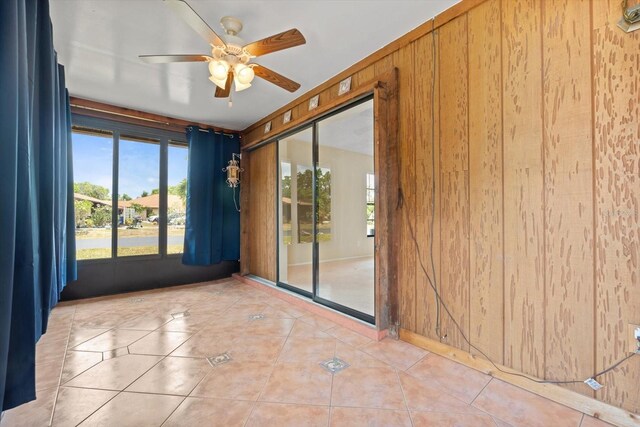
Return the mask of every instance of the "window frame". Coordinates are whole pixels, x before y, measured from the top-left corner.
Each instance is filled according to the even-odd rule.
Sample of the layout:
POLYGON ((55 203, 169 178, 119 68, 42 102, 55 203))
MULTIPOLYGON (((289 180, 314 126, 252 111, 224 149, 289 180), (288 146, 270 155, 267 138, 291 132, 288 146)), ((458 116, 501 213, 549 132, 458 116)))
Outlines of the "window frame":
POLYGON ((372 206, 374 210, 374 218, 373 222, 374 222, 373 234, 369 234, 368 227, 366 233, 368 237, 375 237, 375 206, 376 202, 375 199, 375 173, 367 173, 365 176, 365 204, 367 212, 369 208, 367 207, 372 206), (368 197, 369 195, 369 191, 373 191, 373 200, 374 201, 370 202, 368 197), (373 187, 369 187, 369 177, 371 177, 371 181, 373 181, 373 187))
POLYGON ((111 256, 107 258, 77 260, 83 264, 92 264, 120 262, 135 262, 140 260, 174 258, 182 257, 182 254, 167 254, 167 229, 168 223, 167 219, 168 197, 168 144, 189 146, 186 139, 186 132, 184 133, 148 127, 101 118, 82 115, 73 113, 72 118, 72 131, 75 126, 92 129, 108 131, 112 133, 112 182, 111 197, 112 207, 111 230, 111 256), (119 158, 119 148, 121 136, 139 137, 157 140, 160 148, 159 181, 160 202, 159 207, 160 216, 158 227, 158 250, 157 254, 124 256, 118 256, 118 230, 117 226, 118 220, 118 209, 112 208, 118 204, 119 158))

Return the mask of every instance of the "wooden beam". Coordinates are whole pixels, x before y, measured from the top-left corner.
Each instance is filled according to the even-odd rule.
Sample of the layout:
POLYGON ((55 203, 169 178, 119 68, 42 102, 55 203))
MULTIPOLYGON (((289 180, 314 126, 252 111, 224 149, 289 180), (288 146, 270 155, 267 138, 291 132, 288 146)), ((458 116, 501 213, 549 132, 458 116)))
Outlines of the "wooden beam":
POLYGON ((498 364, 499 370, 487 360, 473 355, 467 352, 427 338, 402 328, 400 334, 400 339, 436 354, 521 388, 586 414, 621 427, 627 427, 637 426, 640 421, 640 417, 635 414, 561 387, 553 384, 537 383, 521 376, 520 372, 498 364))
POLYGON ((106 118, 121 122, 124 122, 157 128, 171 130, 183 131, 189 126, 197 126, 203 129, 209 129, 218 132, 235 135, 240 135, 239 131, 222 128, 207 124, 190 121, 156 114, 133 109, 85 99, 71 96, 70 101, 71 111, 76 114, 102 118, 106 118))

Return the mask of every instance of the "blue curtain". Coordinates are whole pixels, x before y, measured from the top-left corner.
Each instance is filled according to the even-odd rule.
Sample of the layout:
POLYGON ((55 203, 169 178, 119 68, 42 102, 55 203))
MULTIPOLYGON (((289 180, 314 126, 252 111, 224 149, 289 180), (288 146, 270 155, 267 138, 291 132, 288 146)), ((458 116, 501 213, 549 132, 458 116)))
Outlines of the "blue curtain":
POLYGON ((1 0, 0 5, 0 220, 2 227, 0 238, 0 410, 6 410, 35 398, 35 345, 42 334, 46 332, 48 316, 66 283, 76 279, 71 141, 71 120, 63 67, 59 65, 53 48, 52 29, 47 0, 1 0))
MULTIPOLYGON (((189 265, 210 265, 219 263, 224 260, 238 260, 240 241, 240 219, 234 203, 234 190, 226 184, 226 173, 222 171, 232 157, 232 153, 240 153, 239 138, 209 131, 203 131, 196 127, 188 127, 187 138, 189 145, 189 162, 188 166, 186 226, 183 263, 189 265)), ((238 203, 239 187, 235 189, 235 196, 238 203)))

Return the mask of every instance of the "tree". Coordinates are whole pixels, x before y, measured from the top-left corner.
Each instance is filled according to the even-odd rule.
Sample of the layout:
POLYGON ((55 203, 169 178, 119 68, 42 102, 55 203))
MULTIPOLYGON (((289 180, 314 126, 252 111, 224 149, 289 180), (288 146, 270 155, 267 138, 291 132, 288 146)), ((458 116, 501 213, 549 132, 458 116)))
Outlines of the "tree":
POLYGON ((124 194, 120 197, 120 200, 125 201, 129 201, 133 199, 126 193, 124 194))
POLYGON ((145 207, 137 203, 133 203, 129 206, 138 214, 140 214, 145 211, 145 207))
POLYGON ((187 179, 185 177, 184 179, 174 186, 169 186, 168 189, 168 194, 176 195, 180 197, 182 199, 183 203, 186 201, 187 183, 187 179))
POLYGON ((110 192, 108 188, 87 182, 82 182, 80 183, 74 183, 74 192, 81 194, 101 200, 110 200, 110 192))
POLYGON ((152 189, 151 194, 152 195, 154 195, 159 194, 159 190, 157 187, 156 189, 152 189))
POLYGON ((75 220, 76 226, 80 226, 84 221, 87 218, 91 215, 92 205, 91 201, 83 200, 74 200, 75 220))
POLYGON ((93 211, 91 215, 90 219, 94 227, 102 227, 106 225, 111 223, 111 206, 97 206, 93 211))
POLYGON ((147 197, 149 194, 147 191, 143 191, 140 197, 147 197))

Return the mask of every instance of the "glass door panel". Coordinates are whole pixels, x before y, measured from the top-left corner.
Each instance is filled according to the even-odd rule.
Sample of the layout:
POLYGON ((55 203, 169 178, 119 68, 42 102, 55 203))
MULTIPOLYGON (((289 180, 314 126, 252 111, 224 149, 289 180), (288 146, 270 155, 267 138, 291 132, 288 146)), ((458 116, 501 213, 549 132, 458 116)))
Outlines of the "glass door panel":
POLYGON ((308 128, 278 141, 279 210, 278 219, 279 224, 278 253, 278 281, 281 286, 292 287, 306 294, 311 295, 313 291, 313 166, 312 146, 313 134, 312 128, 308 128))
POLYGON ((374 316, 374 236, 373 196, 374 192, 373 100, 369 100, 317 122, 316 214, 318 272, 317 297, 325 302, 334 303, 369 316, 374 316))

